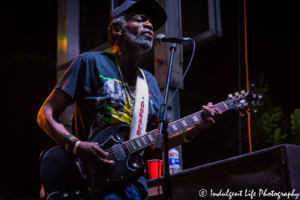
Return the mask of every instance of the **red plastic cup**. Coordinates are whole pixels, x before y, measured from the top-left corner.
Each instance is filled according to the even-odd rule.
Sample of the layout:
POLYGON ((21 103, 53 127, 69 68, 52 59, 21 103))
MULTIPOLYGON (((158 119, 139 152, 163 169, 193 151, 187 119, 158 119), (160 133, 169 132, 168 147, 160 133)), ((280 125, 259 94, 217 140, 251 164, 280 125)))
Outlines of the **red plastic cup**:
POLYGON ((154 179, 160 177, 161 177, 162 167, 162 160, 154 159, 150 160, 148 160, 147 163, 148 167, 149 179, 154 179), (159 173, 158 174, 158 169, 159 169, 159 173), (159 168, 158 167, 159 165, 159 168))

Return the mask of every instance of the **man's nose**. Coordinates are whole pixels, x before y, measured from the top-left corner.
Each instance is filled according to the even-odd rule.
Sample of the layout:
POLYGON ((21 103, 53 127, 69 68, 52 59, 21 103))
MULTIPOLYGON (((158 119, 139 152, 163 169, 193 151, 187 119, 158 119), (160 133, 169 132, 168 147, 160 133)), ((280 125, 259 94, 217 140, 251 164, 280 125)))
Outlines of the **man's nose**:
POLYGON ((144 28, 147 28, 151 30, 152 31, 153 31, 153 27, 152 23, 148 20, 143 23, 144 28))

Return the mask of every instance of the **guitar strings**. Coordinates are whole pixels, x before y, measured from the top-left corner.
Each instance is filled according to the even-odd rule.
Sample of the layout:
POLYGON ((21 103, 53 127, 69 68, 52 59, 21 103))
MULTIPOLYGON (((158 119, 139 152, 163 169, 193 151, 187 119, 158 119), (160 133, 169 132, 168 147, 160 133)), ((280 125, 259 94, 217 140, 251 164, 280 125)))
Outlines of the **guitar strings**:
MULTIPOLYGON (((151 140, 150 143, 146 141, 149 141, 149 140, 146 136, 145 138, 146 135, 142 135, 144 136, 139 137, 131 141, 134 141, 135 140, 136 143, 140 143, 140 145, 137 146, 141 146, 142 143, 143 146, 147 146, 151 144, 152 144, 151 140), (143 140, 141 137, 144 137, 143 140)), ((112 154, 114 154, 114 150, 112 148, 112 147, 108 149, 105 151, 109 153, 108 159, 111 159, 115 157, 116 156, 112 154)), ((179 127, 181 127, 182 126, 180 121, 175 121, 177 122, 171 123, 177 125, 179 127)), ((127 146, 124 144, 127 142, 119 144, 121 145, 123 150, 126 149, 127 151, 127 146)), ((148 134, 153 136, 153 132, 155 135, 155 130, 148 133, 148 134)), ((169 131, 169 136, 174 134, 169 131)))
MULTIPOLYGON (((136 142, 140 141, 138 142, 143 145, 145 147, 150 145, 151 144, 153 143, 148 144, 150 143, 146 141, 148 140, 147 137, 146 138, 144 134, 143 136, 136 138, 135 140, 136 142), (143 141, 141 137, 143 137, 144 140, 143 141)), ((108 149, 105 151, 109 153, 109 154, 107 158, 108 159, 115 159, 116 157, 113 149, 112 147, 108 149)), ((122 143, 119 145, 123 148, 121 149, 129 152, 125 143, 127 143, 125 142, 123 143, 122 143)), ((154 132, 150 132, 147 134, 151 134, 154 132)), ((143 148, 139 148, 138 150, 142 149, 143 148)))
MULTIPOLYGON (((145 135, 142 136, 130 141, 135 141, 136 143, 138 142, 142 144, 147 146, 151 144, 152 144, 151 140, 150 143, 146 141, 149 141, 149 139, 145 135), (144 137, 143 139, 140 137, 144 137)), ((168 128, 169 130, 169 136, 175 134, 170 131, 170 127, 172 129, 170 125, 174 124, 178 126, 180 129, 184 129, 184 127, 181 122, 181 121, 178 120, 170 124, 168 128)), ((116 156, 112 155, 114 152, 112 148, 110 148, 105 151, 109 153, 109 154, 108 158, 112 158, 116 156)), ((127 151, 127 147, 125 143, 129 143, 129 141, 119 144, 121 145, 123 150, 126 149, 127 151)), ((191 115, 184 118, 183 119, 187 120, 185 121, 191 122, 192 121, 188 120, 191 115)), ((153 135, 155 131, 155 130, 150 132, 146 135, 150 135, 153 136, 153 135)), ((195 115, 199 115, 203 112, 202 110, 197 113, 193 114, 195 115)), ((223 105, 217 104, 216 103, 215 107, 221 106, 223 105)), ((191 125, 187 126, 189 127, 195 125, 193 124, 191 125)), ((200 117, 200 121, 202 120, 200 117)), ((139 150, 142 148, 138 149, 139 150)), ((190 124, 192 123, 188 123, 190 124)), ((139 144, 138 146, 140 146, 139 144)))
MULTIPOLYGON (((192 121, 191 122, 190 118, 192 115, 196 115, 200 116, 200 121, 202 121, 201 116, 200 114, 204 111, 202 110, 198 112, 176 121, 168 125, 168 135, 170 136, 176 133, 171 133, 172 127, 171 129, 171 125, 175 125, 181 129, 184 129, 185 127, 184 125, 183 127, 182 121, 185 120, 187 121, 189 126, 188 127, 192 126, 195 124, 190 125, 192 121)), ((139 137, 132 140, 131 140, 132 142, 135 141, 139 147, 138 150, 141 150, 142 148, 148 146, 152 144, 154 144, 145 136, 147 135, 151 135, 152 137, 155 131, 155 130, 150 132, 145 135, 139 137), (141 146, 144 146, 142 147, 141 149, 141 146)), ((109 148, 110 149, 104 150, 109 154, 107 158, 108 159, 112 160, 116 159, 116 156, 113 147, 109 148)), ((127 147, 126 143, 130 144, 129 141, 127 141, 119 144, 123 151, 127 151, 129 152, 131 151, 127 149, 127 147)), ((226 108, 221 101, 221 103, 214 105, 214 107, 223 111, 224 107, 226 111, 226 108)))

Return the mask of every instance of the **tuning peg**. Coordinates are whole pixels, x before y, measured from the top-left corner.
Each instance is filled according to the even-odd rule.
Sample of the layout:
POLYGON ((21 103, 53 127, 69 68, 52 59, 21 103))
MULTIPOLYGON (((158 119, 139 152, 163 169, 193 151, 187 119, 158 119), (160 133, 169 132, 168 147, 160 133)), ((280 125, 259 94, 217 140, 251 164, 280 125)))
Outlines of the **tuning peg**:
POLYGON ((234 96, 231 94, 229 94, 228 97, 231 98, 234 96))
POLYGON ((254 113, 257 113, 257 110, 253 108, 252 109, 254 113))
POLYGON ((251 114, 250 110, 247 109, 246 112, 249 116, 251 114))
POLYGON ((245 115, 241 110, 240 112, 240 116, 243 117, 245 115))
POLYGON ((246 92, 243 90, 239 93, 244 94, 246 92))
POLYGON ((233 94, 236 96, 238 96, 240 94, 237 92, 233 94))

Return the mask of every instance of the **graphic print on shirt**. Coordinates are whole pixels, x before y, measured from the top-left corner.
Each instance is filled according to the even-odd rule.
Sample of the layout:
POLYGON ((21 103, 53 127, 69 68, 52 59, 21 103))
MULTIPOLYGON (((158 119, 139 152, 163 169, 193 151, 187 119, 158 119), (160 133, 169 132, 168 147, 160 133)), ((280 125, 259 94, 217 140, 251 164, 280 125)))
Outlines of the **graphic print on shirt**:
MULTIPOLYGON (((107 77, 100 75, 101 80, 104 85, 96 92, 99 96, 96 101, 95 104, 97 112, 97 121, 99 126, 103 126, 107 124, 118 124, 125 123, 130 125, 132 118, 129 113, 130 105, 126 98, 124 88, 123 90, 122 82, 119 80, 107 77)), ((126 82, 125 84, 127 87, 128 85, 126 82)))
MULTIPOLYGON (((130 104, 127 100, 125 92, 121 81, 116 79, 111 78, 100 75, 101 81, 104 85, 97 91, 98 97, 95 102, 95 107, 97 111, 96 123, 92 126, 103 127, 109 124, 119 124, 124 123, 130 125, 132 118, 129 112, 130 104)), ((151 115, 156 114, 154 113, 153 102, 149 97, 149 107, 148 114, 151 115)), ((129 86, 127 82, 125 82, 125 86, 133 92, 134 86, 129 86)), ((133 98, 131 94, 129 96, 132 102, 133 98)))

